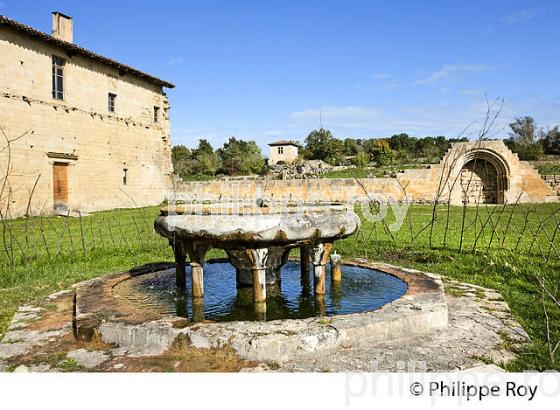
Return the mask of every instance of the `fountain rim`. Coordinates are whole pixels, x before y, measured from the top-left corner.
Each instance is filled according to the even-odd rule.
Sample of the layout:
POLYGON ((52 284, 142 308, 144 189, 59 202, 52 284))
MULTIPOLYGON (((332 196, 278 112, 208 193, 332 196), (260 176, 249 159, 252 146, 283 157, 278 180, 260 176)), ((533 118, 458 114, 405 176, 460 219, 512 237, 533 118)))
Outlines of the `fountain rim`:
MULTIPOLYGON (((447 305, 440 276, 417 270, 404 268, 360 258, 342 260, 343 265, 355 266, 378 271, 394 276, 404 281, 407 286, 405 293, 400 297, 376 309, 362 312, 300 319, 278 319, 264 322, 256 321, 242 321, 220 322, 209 321, 191 322, 179 316, 158 314, 150 316, 146 310, 128 306, 113 294, 113 288, 120 283, 131 278, 172 268, 174 263, 161 263, 156 266, 140 267, 128 271, 115 273, 74 285, 76 293, 76 306, 75 333, 80 340, 90 340, 99 333, 100 326, 108 324, 119 326, 141 326, 148 323, 168 322, 175 328, 188 328, 194 326, 229 326, 241 323, 246 326, 268 324, 272 325, 285 322, 311 325, 326 319, 331 325, 336 324, 344 328, 362 328, 370 323, 382 321, 384 313, 390 312, 391 321, 396 314, 398 322, 409 316, 414 318, 410 325, 414 327, 414 321, 427 326, 425 317, 447 315, 447 305), (426 304, 436 304, 434 309, 421 309, 417 307, 426 304)), ((208 259, 207 263, 219 263, 228 259, 222 258, 208 259)), ((292 262, 299 259, 291 257, 292 262)))
POLYGON ((253 203, 214 202, 212 203, 180 204, 168 205, 160 208, 160 216, 191 215, 240 215, 247 216, 256 215, 260 216, 273 215, 300 214, 314 213, 318 214, 327 213, 335 213, 352 212, 351 207, 347 204, 339 202, 311 203, 307 203, 299 204, 295 202, 290 201, 278 204, 272 204, 264 203, 260 205, 253 203))

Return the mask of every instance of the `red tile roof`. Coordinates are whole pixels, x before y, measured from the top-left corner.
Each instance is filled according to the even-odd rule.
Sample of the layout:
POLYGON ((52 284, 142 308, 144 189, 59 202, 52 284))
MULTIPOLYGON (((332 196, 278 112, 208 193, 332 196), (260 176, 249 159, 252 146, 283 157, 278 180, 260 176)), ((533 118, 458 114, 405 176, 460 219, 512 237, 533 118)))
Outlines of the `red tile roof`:
POLYGON ((70 54, 78 54, 110 66, 117 68, 122 75, 126 74, 130 74, 162 87, 174 88, 174 85, 166 81, 112 59, 102 56, 91 51, 76 45, 59 39, 16 21, 0 15, 0 25, 25 34, 32 38, 35 38, 41 41, 58 46, 64 49, 70 54))
POLYGON ((290 145, 292 145, 297 147, 301 147, 302 146, 298 143, 293 141, 282 140, 280 140, 267 144, 270 146, 290 145))

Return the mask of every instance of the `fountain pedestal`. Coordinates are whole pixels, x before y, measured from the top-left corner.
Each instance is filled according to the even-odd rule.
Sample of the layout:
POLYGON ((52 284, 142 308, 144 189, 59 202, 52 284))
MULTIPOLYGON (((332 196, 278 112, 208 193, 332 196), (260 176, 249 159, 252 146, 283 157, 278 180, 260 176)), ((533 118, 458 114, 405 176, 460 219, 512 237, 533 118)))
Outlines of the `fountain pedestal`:
POLYGON ((255 250, 266 250, 266 254, 263 258, 263 269, 265 273, 265 280, 267 285, 280 283, 280 269, 286 263, 291 248, 287 246, 279 246, 271 245, 271 246, 255 248, 249 247, 229 247, 225 249, 230 261, 235 268, 237 273, 237 287, 253 286, 253 259, 249 257, 247 252, 252 249, 255 250))
POLYGON ((164 208, 154 224, 155 231, 169 239, 174 252, 176 262, 177 288, 181 291, 185 289, 185 262, 188 254, 191 267, 192 293, 193 298, 200 298, 204 295, 203 276, 204 260, 207 250, 211 247, 224 249, 236 269, 238 287, 252 286, 255 311, 266 312, 266 285, 280 282, 280 269, 287 261, 290 249, 298 246, 301 250, 301 260, 302 282, 309 273, 310 262, 313 262, 315 295, 325 295, 326 266, 334 240, 347 237, 354 233, 361 224, 357 215, 342 204, 326 204, 271 208, 254 206, 232 207, 227 204, 176 206, 164 208))

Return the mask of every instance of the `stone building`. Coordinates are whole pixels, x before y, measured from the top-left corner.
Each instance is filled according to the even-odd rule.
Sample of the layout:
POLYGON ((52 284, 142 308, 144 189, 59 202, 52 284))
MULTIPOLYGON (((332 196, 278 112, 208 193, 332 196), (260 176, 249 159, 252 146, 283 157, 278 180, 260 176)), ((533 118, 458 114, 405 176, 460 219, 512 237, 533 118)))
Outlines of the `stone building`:
POLYGON ((0 208, 14 216, 30 213, 76 210, 89 211, 159 204, 163 199, 172 174, 170 137, 169 104, 163 87, 173 88, 172 84, 141 71, 83 48, 73 43, 73 23, 70 17, 57 12, 52 14, 53 30, 49 35, 0 15, 0 127, 6 138, 14 139, 8 151, 5 137, 0 132, 0 180, 9 174, 9 183, 0 197, 0 208), (28 210, 28 201, 32 192, 32 200, 28 210))
POLYGON ((268 161, 268 165, 273 166, 279 164, 291 164, 298 158, 299 150, 300 145, 297 142, 281 140, 267 144, 270 146, 270 152, 268 161))

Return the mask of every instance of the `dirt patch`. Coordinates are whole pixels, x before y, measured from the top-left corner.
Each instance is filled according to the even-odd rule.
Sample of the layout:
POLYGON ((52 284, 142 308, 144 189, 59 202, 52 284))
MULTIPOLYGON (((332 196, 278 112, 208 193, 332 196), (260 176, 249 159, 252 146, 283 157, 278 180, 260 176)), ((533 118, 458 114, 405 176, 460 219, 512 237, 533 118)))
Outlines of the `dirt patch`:
POLYGON ((62 328, 73 320, 74 298, 74 294, 72 293, 56 299, 55 301, 41 305, 44 309, 41 313, 41 319, 30 322, 28 329, 31 330, 42 331, 40 332, 55 330, 62 328))
POLYGON ((244 368, 252 368, 257 366, 257 363, 242 359, 230 348, 224 348, 200 349, 189 346, 183 343, 177 343, 169 350, 161 355, 156 356, 136 357, 121 357, 101 366, 100 371, 117 372, 237 372, 244 368))

